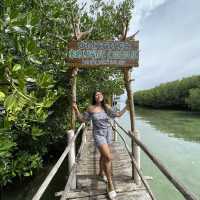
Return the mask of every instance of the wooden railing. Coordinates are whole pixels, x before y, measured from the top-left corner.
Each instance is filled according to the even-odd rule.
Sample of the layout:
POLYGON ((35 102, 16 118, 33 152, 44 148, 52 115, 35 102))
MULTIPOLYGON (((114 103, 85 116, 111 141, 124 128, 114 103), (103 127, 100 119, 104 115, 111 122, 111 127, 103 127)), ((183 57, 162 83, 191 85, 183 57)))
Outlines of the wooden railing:
MULTIPOLYGON (((69 142, 67 146, 62 154, 59 159, 53 167, 48 175, 45 179, 43 183, 42 183, 40 187, 32 199, 33 200, 40 200, 47 188, 57 172, 63 162, 68 154, 70 152, 71 148, 75 142, 76 139, 81 131, 81 130, 85 128, 85 123, 82 123, 78 129, 77 131, 69 142)), ((78 154, 79 156, 80 152, 80 150, 78 154)))
MULTIPOLYGON (((68 179, 67 183, 65 187, 64 191, 62 191, 61 195, 61 199, 59 200, 63 200, 67 198, 67 195, 71 188, 71 184, 75 181, 73 179, 77 178, 76 177, 76 170, 78 163, 79 163, 81 154, 83 150, 84 145, 86 142, 86 136, 85 131, 83 131, 81 143, 81 145, 78 152, 76 156, 76 160, 71 169, 68 179)), ((56 193, 55 196, 59 196, 59 193, 56 193)))
MULTIPOLYGON (((70 151, 72 146, 73 145, 81 130, 82 129, 84 129, 82 136, 82 140, 81 145, 76 156, 76 159, 71 168, 67 183, 64 190, 55 194, 57 196, 61 196, 61 200, 66 199, 66 194, 70 191, 72 184, 76 178, 75 174, 77 166, 80 160, 80 156, 83 150, 84 145, 86 141, 85 129, 85 125, 86 124, 82 123, 75 134, 70 141, 68 145, 63 153, 46 178, 34 196, 32 200, 40 200, 42 196, 60 167, 66 157, 70 151)), ((153 162, 158 168, 168 179, 184 197, 185 199, 190 200, 198 200, 196 196, 192 193, 188 191, 188 189, 179 182, 169 171, 161 162, 159 159, 154 156, 144 144, 133 135, 131 131, 127 131, 115 120, 114 119, 115 124, 134 142, 134 144, 139 146, 153 162)), ((112 126, 114 131, 117 132, 120 137, 124 143, 133 164, 136 170, 152 200, 156 199, 153 194, 137 163, 132 152, 130 151, 126 142, 124 138, 120 132, 116 129, 116 126, 112 126)))
POLYGON ((145 180, 143 175, 139 167, 137 162, 134 157, 130 151, 126 142, 124 138, 115 127, 113 127, 120 137, 124 143, 125 145, 125 147, 131 159, 133 164, 137 171, 137 172, 139 175, 144 185, 152 200, 155 200, 156 199, 153 194, 146 180, 145 180))
MULTIPOLYGON (((198 199, 193 193, 189 192, 187 188, 182 184, 181 184, 175 176, 171 174, 167 168, 163 165, 159 159, 155 157, 145 145, 139 140, 135 137, 131 131, 127 131, 115 120, 114 119, 115 124, 127 135, 128 135, 135 145, 138 145, 146 154, 158 168, 168 179, 176 188, 184 197, 185 199, 190 200, 198 200, 198 199)), ((121 134, 117 130, 114 126, 112 126, 122 139, 125 144, 126 148, 127 149, 132 161, 135 166, 140 177, 143 177, 142 176, 140 169, 137 167, 137 163, 134 159, 134 156, 128 149, 126 142, 121 134)), ((155 199, 150 189, 146 183, 144 179, 143 181, 142 178, 140 179, 142 180, 144 185, 149 193, 152 199, 155 199)))

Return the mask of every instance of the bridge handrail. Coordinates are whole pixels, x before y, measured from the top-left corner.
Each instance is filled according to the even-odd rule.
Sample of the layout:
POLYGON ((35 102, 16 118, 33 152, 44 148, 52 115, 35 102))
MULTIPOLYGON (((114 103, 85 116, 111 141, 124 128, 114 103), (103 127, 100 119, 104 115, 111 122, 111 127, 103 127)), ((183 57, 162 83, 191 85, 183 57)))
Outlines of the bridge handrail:
POLYGON ((160 160, 154 156, 146 146, 147 145, 145 145, 133 135, 131 131, 129 131, 127 132, 115 119, 114 121, 118 127, 130 137, 133 141, 133 142, 137 144, 152 161, 158 168, 168 179, 176 188, 185 198, 185 199, 190 200, 198 200, 198 199, 193 193, 188 191, 188 189, 173 176, 166 167, 162 164, 160 160))
POLYGON ((70 190, 71 184, 73 180, 76 170, 77 166, 79 163, 81 155, 83 151, 83 148, 86 142, 87 141, 83 138, 86 137, 86 134, 84 129, 82 136, 81 145, 79 148, 78 153, 77 153, 75 162, 72 167, 70 172, 69 175, 67 182, 67 183, 63 192, 62 193, 61 199, 59 200, 63 200, 68 198, 64 195, 67 194, 70 190))
POLYGON ((153 200, 157 199, 154 197, 154 195, 151 190, 147 182, 144 178, 142 174, 141 170, 140 170, 136 160, 135 159, 131 152, 129 151, 128 146, 124 138, 115 127, 113 127, 114 129, 118 134, 124 143, 125 145, 125 147, 135 167, 144 185, 147 190, 147 191, 149 194, 152 200, 153 200))
POLYGON ((59 159, 53 167, 43 182, 40 187, 37 191, 35 195, 33 196, 32 200, 39 200, 42 196, 50 183, 60 167, 70 150, 72 146, 73 142, 74 143, 82 128, 85 128, 85 123, 82 123, 79 127, 77 131, 76 132, 68 145, 65 149, 63 153, 62 154, 59 159))

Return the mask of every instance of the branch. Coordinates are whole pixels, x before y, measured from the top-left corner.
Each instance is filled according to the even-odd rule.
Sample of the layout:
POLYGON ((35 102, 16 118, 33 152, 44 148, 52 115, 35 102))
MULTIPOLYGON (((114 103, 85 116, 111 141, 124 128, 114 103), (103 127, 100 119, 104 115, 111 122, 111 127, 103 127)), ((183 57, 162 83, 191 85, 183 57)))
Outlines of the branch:
POLYGON ((71 15, 71 21, 73 29, 74 35, 73 37, 77 38, 76 31, 75 23, 73 19, 74 19, 74 17, 72 13, 71 13, 70 17, 71 15))
POLYGON ((80 34, 81 33, 80 28, 80 16, 78 16, 77 19, 77 21, 75 25, 76 36, 78 37, 80 34))
POLYGON ((85 38, 86 37, 92 32, 93 28, 92 28, 89 30, 84 32, 80 32, 78 35, 77 40, 80 40, 85 38))
POLYGON ((124 24, 123 22, 123 26, 122 39, 120 40, 125 40, 126 39, 128 30, 129 22, 127 19, 124 24))
POLYGON ((82 11, 85 7, 87 4, 87 3, 86 1, 80 9, 82 11))
POLYGON ((80 16, 78 16, 76 20, 78 21, 76 23, 72 20, 74 30, 74 34, 73 38, 76 40, 82 40, 83 39, 91 33, 93 29, 93 26, 90 30, 83 32, 81 32, 80 27, 80 16))
POLYGON ((135 79, 130 79, 129 82, 135 81, 135 79))
POLYGON ((136 35, 139 33, 139 29, 137 32, 130 36, 125 39, 129 40, 134 40, 136 35))

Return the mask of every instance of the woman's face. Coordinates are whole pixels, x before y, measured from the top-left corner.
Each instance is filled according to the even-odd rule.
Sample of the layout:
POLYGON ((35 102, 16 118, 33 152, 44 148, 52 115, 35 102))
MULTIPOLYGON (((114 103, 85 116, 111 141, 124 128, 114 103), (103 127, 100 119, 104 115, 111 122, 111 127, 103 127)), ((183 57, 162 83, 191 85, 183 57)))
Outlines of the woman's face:
POLYGON ((102 101, 103 101, 103 94, 100 92, 96 92, 95 97, 96 102, 99 103, 102 101))

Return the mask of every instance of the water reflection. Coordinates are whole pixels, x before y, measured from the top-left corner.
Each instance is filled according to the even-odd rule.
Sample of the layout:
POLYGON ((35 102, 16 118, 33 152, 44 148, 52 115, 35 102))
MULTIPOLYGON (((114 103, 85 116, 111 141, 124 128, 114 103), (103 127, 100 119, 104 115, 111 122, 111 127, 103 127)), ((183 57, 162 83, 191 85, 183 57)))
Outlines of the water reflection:
POLYGON ((170 136, 183 139, 187 141, 194 141, 199 143, 200 141, 200 113, 188 112, 184 111, 164 110, 150 109, 138 107, 136 107, 136 112, 137 118, 141 119, 150 124, 155 128, 160 131, 164 133, 166 133, 170 136))

